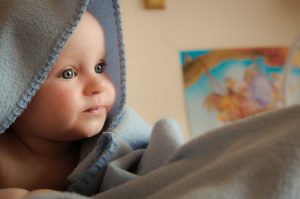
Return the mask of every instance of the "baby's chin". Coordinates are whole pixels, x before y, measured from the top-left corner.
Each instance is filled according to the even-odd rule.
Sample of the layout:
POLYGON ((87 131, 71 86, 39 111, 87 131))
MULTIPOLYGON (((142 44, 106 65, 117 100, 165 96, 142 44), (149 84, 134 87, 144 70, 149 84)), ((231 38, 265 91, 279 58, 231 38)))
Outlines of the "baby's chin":
POLYGON ((93 125, 91 125, 87 127, 83 128, 77 129, 70 133, 71 134, 69 138, 73 139, 68 141, 77 141, 83 139, 89 138, 94 136, 102 132, 103 125, 97 125, 91 126, 93 125))
POLYGON ((100 117, 100 118, 89 119, 89 120, 84 119, 73 123, 69 123, 69 125, 63 126, 60 132, 63 132, 61 136, 57 135, 59 140, 59 136, 60 137, 62 141, 77 141, 83 139, 92 137, 100 133, 101 133, 105 123, 105 118, 100 117))
POLYGON ((61 131, 59 131, 64 133, 54 132, 56 133, 51 135, 45 136, 40 136, 38 137, 43 138, 49 140, 60 142, 70 142, 77 141, 88 138, 92 137, 100 133, 101 133, 101 128, 91 128, 87 129, 76 129, 61 131))

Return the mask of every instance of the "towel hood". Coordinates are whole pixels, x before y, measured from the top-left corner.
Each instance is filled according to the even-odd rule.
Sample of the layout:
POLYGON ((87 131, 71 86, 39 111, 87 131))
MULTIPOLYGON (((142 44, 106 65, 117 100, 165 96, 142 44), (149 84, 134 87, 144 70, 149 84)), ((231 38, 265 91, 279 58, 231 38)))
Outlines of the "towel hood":
POLYGON ((22 113, 45 80, 69 38, 78 24, 84 12, 88 10, 99 20, 105 31, 107 56, 108 72, 116 88, 117 94, 116 102, 109 116, 109 128, 114 127, 118 122, 124 108, 125 100, 126 96, 125 91, 125 65, 119 5, 117 0, 62 0, 58 1, 48 0, 0 0, 0 134, 4 132, 22 113))

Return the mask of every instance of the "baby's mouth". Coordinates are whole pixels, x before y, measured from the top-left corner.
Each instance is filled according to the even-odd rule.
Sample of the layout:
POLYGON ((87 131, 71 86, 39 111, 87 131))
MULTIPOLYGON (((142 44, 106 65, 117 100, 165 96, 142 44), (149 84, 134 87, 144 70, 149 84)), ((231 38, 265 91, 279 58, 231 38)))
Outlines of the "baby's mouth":
POLYGON ((104 107, 102 106, 95 106, 91 107, 85 110, 84 112, 89 113, 99 113, 103 111, 104 109, 104 107))

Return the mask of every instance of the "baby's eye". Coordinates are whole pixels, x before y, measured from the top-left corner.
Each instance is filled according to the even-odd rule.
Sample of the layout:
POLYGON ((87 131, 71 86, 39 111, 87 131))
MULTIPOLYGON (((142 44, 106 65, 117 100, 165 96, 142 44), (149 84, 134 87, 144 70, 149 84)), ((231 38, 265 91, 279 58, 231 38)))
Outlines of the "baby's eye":
POLYGON ((102 73, 104 69, 104 68, 106 65, 106 63, 104 62, 100 62, 102 63, 98 63, 95 67, 95 72, 98 73, 102 73))
POLYGON ((73 69, 70 68, 65 70, 58 76, 63 78, 66 79, 71 79, 75 77, 77 75, 73 69))

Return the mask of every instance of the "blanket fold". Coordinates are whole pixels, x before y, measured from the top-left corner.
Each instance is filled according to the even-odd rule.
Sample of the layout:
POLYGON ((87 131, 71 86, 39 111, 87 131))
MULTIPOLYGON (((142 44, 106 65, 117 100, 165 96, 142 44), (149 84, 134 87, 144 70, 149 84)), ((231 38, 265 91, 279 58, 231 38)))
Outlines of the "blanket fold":
MULTIPOLYGON (((290 198, 295 199, 300 197, 300 132, 300 105, 293 106, 262 114, 243 120, 235 122, 227 126, 211 131, 184 144, 173 147, 175 151, 164 158, 163 165, 159 160, 158 167, 154 166, 142 175, 138 175, 137 171, 142 171, 142 160, 152 156, 159 156, 158 151, 164 151, 167 144, 158 144, 152 152, 151 143, 162 143, 167 140, 172 140, 173 134, 164 132, 164 127, 154 128, 151 136, 150 143, 147 148, 135 150, 125 154, 108 164, 105 187, 97 194, 91 198, 96 199, 124 198, 128 199, 149 198, 155 199, 162 198, 176 198, 227 199, 231 198, 248 199, 253 198, 262 199, 266 198, 283 199, 290 198), (114 184, 114 179, 120 182, 114 184)), ((158 126, 165 126, 175 134, 178 126, 169 127, 173 122, 161 121, 158 126)), ((69 198, 69 193, 61 193, 60 198, 69 198)), ((156 158, 151 159, 155 162, 156 158)))

